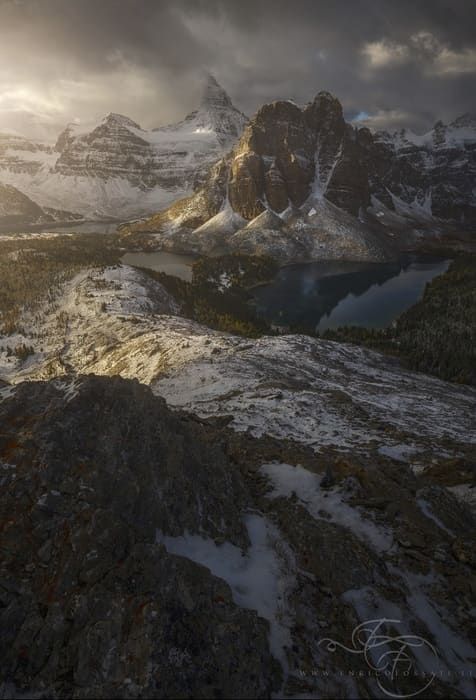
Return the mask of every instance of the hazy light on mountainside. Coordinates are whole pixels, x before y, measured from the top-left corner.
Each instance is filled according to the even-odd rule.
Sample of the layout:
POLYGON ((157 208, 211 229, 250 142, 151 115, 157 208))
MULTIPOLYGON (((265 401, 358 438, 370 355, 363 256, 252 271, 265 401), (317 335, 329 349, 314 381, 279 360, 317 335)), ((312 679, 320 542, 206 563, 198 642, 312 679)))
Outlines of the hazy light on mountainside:
POLYGON ((39 114, 44 114, 46 118, 55 114, 60 114, 62 111, 61 101, 56 98, 51 99, 33 88, 26 85, 18 86, 18 87, 6 84, 0 92, 0 114, 5 113, 24 111, 30 111, 39 114))

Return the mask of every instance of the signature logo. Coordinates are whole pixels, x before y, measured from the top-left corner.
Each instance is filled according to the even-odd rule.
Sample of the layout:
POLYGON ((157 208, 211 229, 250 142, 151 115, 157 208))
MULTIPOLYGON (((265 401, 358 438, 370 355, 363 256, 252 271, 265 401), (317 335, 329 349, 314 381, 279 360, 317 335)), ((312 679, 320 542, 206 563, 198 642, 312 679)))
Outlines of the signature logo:
POLYGON ((362 623, 354 629, 351 640, 352 646, 347 646, 335 640, 328 638, 321 639, 318 645, 325 645, 328 652, 333 653, 340 649, 349 653, 362 656, 369 668, 375 672, 376 681, 381 691, 391 698, 407 698, 414 697, 424 692, 432 683, 436 674, 417 674, 415 667, 415 657, 411 650, 421 649, 431 653, 435 658, 439 657, 437 650, 428 640, 416 635, 388 635, 385 630, 390 625, 395 626, 401 624, 400 620, 384 618, 367 621, 362 623), (423 684, 421 688, 407 694, 395 692, 391 689, 397 678, 408 676, 421 678, 423 684))

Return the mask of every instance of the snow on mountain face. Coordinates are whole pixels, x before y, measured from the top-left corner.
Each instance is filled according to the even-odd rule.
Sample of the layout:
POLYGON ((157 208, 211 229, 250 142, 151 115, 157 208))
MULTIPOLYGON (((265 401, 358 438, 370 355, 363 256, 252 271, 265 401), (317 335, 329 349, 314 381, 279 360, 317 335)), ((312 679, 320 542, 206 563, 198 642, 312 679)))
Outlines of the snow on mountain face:
POLYGON ((39 219, 42 215, 42 210, 31 200, 13 187, 0 184, 0 223, 15 221, 16 219, 25 218, 33 222, 39 219))
POLYGON ((476 116, 467 114, 446 125, 439 121, 430 133, 419 136, 407 129, 394 134, 383 132, 372 134, 368 128, 356 129, 345 122, 340 102, 328 92, 321 92, 303 110, 291 101, 282 100, 263 106, 248 124, 236 146, 212 171, 201 192, 142 223, 129 227, 130 232, 158 232, 163 246, 208 254, 210 249, 269 254, 283 261, 302 259, 332 259, 379 260, 412 243, 422 231, 471 230, 476 223, 476 116), (237 216, 245 220, 241 227, 237 216))
POLYGON ((0 181, 7 181, 3 176, 3 171, 10 171, 22 173, 33 176, 47 163, 54 164, 58 155, 50 144, 37 142, 10 131, 4 132, 0 130, 0 181))
POLYGON ((181 123, 147 131, 126 116, 110 113, 95 127, 88 129, 76 124, 69 124, 59 137, 54 148, 29 142, 12 136, 0 137, 0 181, 13 185, 43 206, 70 209, 92 218, 105 216, 126 217, 149 213, 192 191, 203 179, 209 167, 229 149, 241 132, 246 122, 246 117, 233 106, 229 97, 210 75, 206 85, 199 109, 187 116, 181 123))
POLYGON ((58 221, 74 221, 77 217, 70 212, 47 207, 43 208, 39 206, 27 196, 11 185, 2 185, 0 182, 0 227, 3 229, 18 225, 37 225, 48 224, 58 221))
POLYGON ((374 136, 373 152, 369 158, 369 179, 374 196, 381 202, 398 213, 420 218, 426 216, 452 223, 463 229, 470 229, 476 224, 476 198, 475 193, 476 171, 476 116, 465 114, 446 126, 440 120, 427 134, 417 135, 407 128, 393 134, 378 131, 374 136))

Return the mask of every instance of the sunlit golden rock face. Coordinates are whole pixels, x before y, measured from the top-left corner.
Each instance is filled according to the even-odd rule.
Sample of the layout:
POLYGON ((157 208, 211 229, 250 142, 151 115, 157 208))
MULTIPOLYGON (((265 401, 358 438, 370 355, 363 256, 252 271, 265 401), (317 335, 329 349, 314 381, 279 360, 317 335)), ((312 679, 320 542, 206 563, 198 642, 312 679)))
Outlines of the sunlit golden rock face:
POLYGON ((290 101, 279 101, 262 107, 245 130, 243 136, 235 150, 235 158, 232 165, 229 189, 230 202, 235 211, 250 220, 263 211, 267 203, 274 211, 283 212, 291 203, 299 207, 308 196, 314 173, 313 161, 314 141, 311 131, 306 124, 302 110, 290 101))
POLYGON ((285 180, 280 170, 274 163, 265 174, 264 190, 267 201, 271 209, 276 212, 281 212, 285 210, 288 205, 289 197, 285 180))
POLYGON ((264 105, 248 123, 240 139, 221 161, 210 170, 204 184, 191 197, 148 220, 125 227, 132 233, 144 231, 164 234, 162 245, 177 247, 188 252, 210 254, 211 249, 253 254, 269 254, 283 261, 302 259, 330 259, 381 260, 414 243, 418 230, 442 230, 450 225, 459 230, 471 230, 476 210, 473 193, 475 165, 476 118, 466 115, 447 125, 439 123, 428 134, 418 135, 406 130, 390 134, 357 127, 345 121, 341 102, 328 92, 321 92, 303 109, 291 101, 282 100, 264 105))
POLYGON ((252 219, 264 210, 264 206, 262 201, 262 197, 264 186, 264 167, 262 159, 255 151, 244 151, 238 154, 234 159, 231 168, 231 178, 229 184, 229 194, 230 202, 234 210, 241 214, 244 218, 252 219))
POLYGON ((230 202, 234 210, 247 219, 255 218, 267 206, 277 213, 281 213, 290 206, 300 207, 314 190, 348 212, 357 215, 360 206, 370 204, 365 164, 360 156, 363 152, 354 130, 345 123, 340 102, 327 92, 322 92, 303 110, 291 101, 279 101, 263 106, 247 126, 239 143, 235 148, 230 174, 229 191, 230 202))

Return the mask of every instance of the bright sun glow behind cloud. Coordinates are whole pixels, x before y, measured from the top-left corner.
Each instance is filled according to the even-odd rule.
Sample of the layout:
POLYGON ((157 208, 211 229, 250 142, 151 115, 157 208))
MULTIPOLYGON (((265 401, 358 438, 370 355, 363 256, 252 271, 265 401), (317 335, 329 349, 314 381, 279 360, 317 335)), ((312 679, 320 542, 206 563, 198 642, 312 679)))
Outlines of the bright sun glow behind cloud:
POLYGON ((12 85, 4 84, 0 93, 0 111, 20 111, 20 110, 50 113, 58 112, 62 112, 61 101, 57 99, 50 99, 33 88, 25 86, 17 87, 12 85))
POLYGON ((108 73, 89 74, 84 80, 56 78, 47 85, 35 86, 25 83, 13 85, 4 73, 0 72, 0 129, 26 133, 30 136, 49 140, 57 137, 59 133, 69 121, 79 121, 93 124, 109 112, 113 111, 134 116, 137 105, 148 112, 151 123, 143 126, 159 126, 163 121, 157 111, 157 95, 161 93, 165 102, 169 99, 166 85, 157 83, 149 74, 134 67, 122 66, 120 70, 115 70, 108 73))
POLYGON ((20 112, 56 125, 56 136, 65 124, 77 118, 84 124, 95 123, 110 111, 125 114, 146 128, 178 121, 196 107, 200 97, 202 72, 212 72, 229 94, 235 105, 250 116, 264 103, 280 98, 291 98, 301 105, 312 99, 319 90, 328 90, 340 98, 347 114, 365 110, 374 115, 398 109, 410 114, 412 129, 428 128, 439 118, 447 120, 474 108, 474 82, 476 78, 476 44, 472 28, 476 14, 476 2, 467 0, 434 0, 430 9, 418 10, 416 0, 361 0, 347 3, 344 13, 339 2, 299 2, 299 14, 291 0, 244 0, 240 3, 224 2, 194 3, 184 0, 171 3, 137 0, 0 0, 0 129, 22 130, 20 112))

